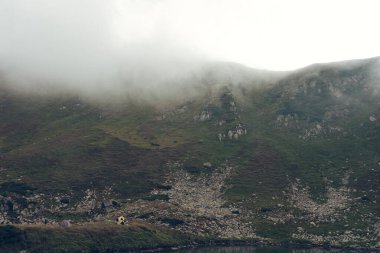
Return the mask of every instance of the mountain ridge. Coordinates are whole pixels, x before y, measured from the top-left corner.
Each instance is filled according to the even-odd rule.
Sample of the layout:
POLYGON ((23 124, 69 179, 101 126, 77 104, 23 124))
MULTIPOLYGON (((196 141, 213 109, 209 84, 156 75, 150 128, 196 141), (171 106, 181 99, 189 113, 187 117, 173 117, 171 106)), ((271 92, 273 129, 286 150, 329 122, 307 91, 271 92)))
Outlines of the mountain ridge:
POLYGON ((197 93, 163 106, 156 105, 157 101, 96 104, 77 95, 33 96, 9 92, 4 88, 0 94, 0 196, 0 223, 27 223, 56 222, 65 217, 80 222, 96 219, 105 221, 118 213, 123 213, 130 219, 141 219, 154 224, 167 224, 176 230, 199 236, 242 239, 263 238, 282 241, 303 240, 318 244, 328 243, 336 246, 355 245, 378 248, 380 220, 380 166, 380 158, 378 92, 379 79, 372 73, 379 66, 377 58, 324 65, 312 65, 279 77, 256 79, 244 78, 235 82, 226 77, 220 80, 207 73, 196 80, 197 93))

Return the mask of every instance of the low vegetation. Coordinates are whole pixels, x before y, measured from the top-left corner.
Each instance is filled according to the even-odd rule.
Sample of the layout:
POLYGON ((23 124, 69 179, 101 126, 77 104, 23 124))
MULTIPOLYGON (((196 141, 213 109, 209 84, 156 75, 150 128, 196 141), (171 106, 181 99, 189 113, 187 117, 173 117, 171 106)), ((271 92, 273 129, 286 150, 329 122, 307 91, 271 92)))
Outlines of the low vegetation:
MULTIPOLYGON (((331 65, 312 66, 289 74, 278 81, 258 87, 253 80, 239 85, 215 84, 205 76, 202 85, 204 93, 198 96, 166 108, 142 105, 131 100, 111 106, 98 105, 70 95, 34 96, 13 93, 0 87, 0 223, 7 224, 45 223, 52 224, 63 219, 86 222, 96 219, 104 221, 117 213, 151 222, 171 226, 174 231, 185 231, 197 236, 197 229, 204 236, 218 230, 218 236, 233 239, 256 239, 285 241, 307 241, 312 243, 344 246, 348 244, 379 248, 380 224, 380 148, 379 135, 380 119, 378 81, 371 74, 379 59, 368 59, 349 65, 331 65), (210 181, 225 175, 216 185, 210 181), (228 167, 228 174, 219 172, 228 167), (236 233, 241 227, 245 233, 236 233), (175 175, 183 175, 179 180, 175 175), (202 195, 200 189, 208 193, 202 195)), ((86 250, 106 251, 110 242, 101 239, 97 224, 86 226, 76 226, 68 230, 51 230, 47 227, 1 227, 2 243, 20 240, 20 247, 29 243, 27 238, 33 238, 50 249, 62 247, 55 243, 55 231, 61 231, 61 236, 78 234, 75 243, 86 250), (47 238, 38 237, 41 231, 47 238), (15 239, 5 240, 9 234, 15 239)), ((112 230, 120 242, 112 241, 116 247, 152 247, 181 243, 183 238, 178 234, 145 225, 138 224, 121 228, 101 223, 105 232, 112 230), (147 238, 138 242, 137 237, 147 238)))
POLYGON ((145 223, 135 222, 129 223, 125 225, 116 225, 111 222, 107 223, 87 223, 74 225, 68 228, 63 228, 56 225, 14 225, 0 226, 0 246, 3 252, 19 252, 23 250, 32 253, 43 253, 68 252, 72 253, 97 252, 123 252, 137 250, 175 247, 176 246, 189 244, 194 238, 177 233, 163 226, 153 226, 145 223))

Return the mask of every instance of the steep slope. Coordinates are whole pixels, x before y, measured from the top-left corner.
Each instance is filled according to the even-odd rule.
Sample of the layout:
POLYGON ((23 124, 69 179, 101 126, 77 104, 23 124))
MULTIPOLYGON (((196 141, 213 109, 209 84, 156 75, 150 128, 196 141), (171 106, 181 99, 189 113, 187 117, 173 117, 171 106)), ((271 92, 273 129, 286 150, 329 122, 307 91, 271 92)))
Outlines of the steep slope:
POLYGON ((251 72, 238 66, 226 68, 233 73, 221 78, 219 72, 227 73, 225 69, 219 66, 186 81, 200 88, 199 95, 164 108, 153 103, 146 104, 130 101, 100 105, 72 95, 27 95, 2 88, 0 95, 0 183, 1 223, 52 222, 65 218, 81 221, 88 219, 106 219, 121 212, 130 217, 144 219, 154 223, 165 223, 178 230, 204 236, 210 235, 227 238, 263 238, 288 241, 303 240, 320 243, 374 246, 379 241, 380 217, 380 197, 379 80, 374 73, 380 69, 379 58, 333 64, 315 65, 290 73, 278 79, 283 74, 265 73, 251 72))

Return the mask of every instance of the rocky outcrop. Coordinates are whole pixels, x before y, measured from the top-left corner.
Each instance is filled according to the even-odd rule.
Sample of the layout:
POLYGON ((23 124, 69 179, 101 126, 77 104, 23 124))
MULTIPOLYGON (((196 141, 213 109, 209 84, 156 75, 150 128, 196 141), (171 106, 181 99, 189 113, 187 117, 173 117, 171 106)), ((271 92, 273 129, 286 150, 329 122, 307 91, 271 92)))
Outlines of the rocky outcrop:
POLYGON ((112 211, 119 207, 116 201, 112 200, 113 193, 111 187, 107 187, 101 192, 91 189, 85 190, 82 194, 78 193, 74 193, 62 194, 58 193, 54 195, 50 195, 39 193, 31 194, 33 193, 23 194, 11 193, 6 196, 0 195, 0 224, 14 224, 55 223, 60 220, 50 217, 46 219, 46 215, 58 217, 61 216, 72 215, 85 216, 89 218, 94 218, 112 211), (82 196, 78 199, 81 194, 82 196))
POLYGON ((236 125, 234 129, 230 129, 223 133, 218 133, 218 139, 219 141, 228 140, 237 140, 242 136, 247 134, 247 129, 243 126, 244 125, 240 123, 236 125))
POLYGON ((340 217, 340 212, 348 211, 347 209, 349 204, 352 200, 350 196, 350 189, 345 186, 343 186, 337 189, 329 186, 327 188, 326 199, 323 203, 319 203, 311 198, 309 192, 309 188, 301 186, 300 181, 298 180, 291 185, 289 199, 293 207, 298 209, 304 212, 304 217, 315 222, 323 222, 328 221, 333 222, 340 217))
POLYGON ((317 137, 321 135, 331 134, 335 134, 344 132, 344 129, 341 127, 337 126, 333 126, 326 124, 313 123, 312 126, 304 130, 304 133, 298 137, 304 140, 309 140, 317 137))
POLYGON ((211 119, 212 113, 206 110, 203 110, 203 111, 199 113, 200 114, 194 116, 193 119, 194 121, 198 121, 203 122, 211 119))
POLYGON ((183 114, 188 110, 188 107, 185 105, 172 109, 166 109, 159 112, 159 116, 158 114, 155 118, 157 121, 161 121, 172 117, 175 116, 183 114))
POLYGON ((296 113, 294 114, 290 114, 284 115, 282 114, 278 115, 274 124, 276 128, 281 128, 296 129, 300 128, 299 122, 299 118, 297 114, 296 113))
POLYGON ((176 220, 177 222, 174 227, 177 230, 202 236, 217 236, 223 238, 255 238, 256 236, 252 226, 244 221, 247 217, 241 217, 241 211, 237 207, 231 206, 227 206, 223 197, 223 193, 227 186, 225 182, 233 172, 233 168, 227 165, 217 169, 209 174, 202 173, 195 175, 182 170, 180 164, 170 164, 172 169, 167 178, 166 185, 171 185, 170 189, 152 191, 152 194, 169 196, 169 201, 156 201, 152 202, 144 201, 139 201, 126 207, 125 212, 137 218, 142 217, 156 223, 165 223, 164 217, 171 217, 171 220, 176 220))

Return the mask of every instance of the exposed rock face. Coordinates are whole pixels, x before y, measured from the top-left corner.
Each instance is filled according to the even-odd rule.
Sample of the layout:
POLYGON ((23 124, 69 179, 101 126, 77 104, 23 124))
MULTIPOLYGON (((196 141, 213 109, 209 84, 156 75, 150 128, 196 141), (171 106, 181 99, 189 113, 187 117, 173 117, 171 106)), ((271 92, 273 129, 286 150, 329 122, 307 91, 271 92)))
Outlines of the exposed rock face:
POLYGON ((289 114, 285 115, 281 114, 277 116, 275 124, 275 127, 280 128, 286 128, 297 129, 300 127, 299 124, 299 118, 297 114, 289 114))
MULTIPOLYGON (((347 216, 351 214, 352 210, 356 206, 352 203, 356 201, 351 197, 352 189, 347 188, 349 177, 348 173, 342 177, 342 185, 339 189, 327 185, 326 195, 326 199, 323 203, 319 203, 311 199, 308 187, 302 187, 299 180, 291 185, 290 193, 289 197, 290 203, 293 207, 303 212, 301 217, 294 215, 292 219, 301 223, 305 223, 304 228, 300 227, 292 234, 292 238, 307 240, 319 245, 327 243, 334 246, 342 246, 356 244, 362 247, 373 247, 379 239, 379 223, 372 224, 370 229, 365 230, 352 228, 349 224, 347 216), (326 232, 326 234, 315 234, 307 227, 316 227, 323 226, 327 224, 331 225, 336 223, 340 223, 343 221, 347 223, 343 228, 326 232)), ((363 213, 359 219, 367 219, 376 220, 376 217, 371 217, 371 215, 363 213)))
POLYGON ((297 182, 291 186, 291 193, 289 197, 293 207, 297 208, 305 212, 305 216, 315 221, 325 221, 326 219, 331 221, 339 216, 339 212, 343 211, 347 209, 351 200, 349 196, 350 190, 344 186, 338 189, 327 187, 326 199, 326 203, 318 203, 310 198, 308 187, 303 187, 297 182))
POLYGON ((247 134, 247 129, 243 126, 244 125, 240 123, 236 125, 234 129, 227 130, 226 133, 218 133, 218 139, 219 141, 228 140, 237 140, 242 136, 247 134))
POLYGON ((225 181, 233 172, 233 168, 229 166, 222 167, 217 169, 210 174, 203 174, 196 175, 188 173, 174 164, 166 182, 167 185, 172 185, 171 189, 155 191, 154 194, 166 194, 170 197, 168 202, 156 201, 155 203, 143 201, 139 201, 128 206, 125 211, 129 214, 138 217, 143 216, 153 222, 162 222, 162 217, 171 217, 182 222, 174 227, 178 230, 204 236, 209 235, 215 235, 224 238, 256 238, 253 228, 244 222, 244 217, 239 217, 238 213, 240 213, 236 207, 227 207, 223 197, 223 193, 226 187, 225 181))
POLYGON ((314 139, 320 136, 331 134, 344 134, 344 128, 340 126, 335 125, 328 122, 332 119, 345 117, 348 113, 347 109, 339 111, 331 110, 326 111, 325 115, 323 120, 318 122, 312 122, 308 119, 302 119, 296 114, 290 114, 284 115, 282 114, 278 115, 273 125, 280 130, 281 128, 296 131, 300 133, 298 137, 304 140, 309 140, 314 139))
POLYGON ((182 170, 174 171, 167 183, 168 184, 174 186, 167 193, 170 198, 169 202, 176 204, 191 212, 197 212, 194 214, 208 217, 213 217, 217 216, 222 217, 231 213, 227 208, 222 208, 224 201, 222 195, 223 194, 222 189, 225 179, 230 175, 232 168, 230 167, 226 167, 214 172, 210 175, 200 175, 198 176, 192 175, 182 170))
POLYGON ((26 223, 34 223, 42 210, 41 202, 44 197, 45 196, 40 194, 29 196, 20 195, 16 194, 12 194, 11 196, 5 197, 0 195, 0 224, 26 223))
POLYGON ((304 130, 304 133, 298 137, 304 140, 309 140, 317 137, 324 134, 336 134, 344 131, 345 130, 341 127, 337 126, 332 126, 327 124, 323 124, 315 123, 309 128, 304 130))
POLYGON ((194 117, 194 121, 199 121, 201 122, 206 121, 210 119, 212 115, 209 111, 205 110, 203 111, 199 114, 195 116, 194 117))
POLYGON ((168 109, 162 110, 159 114, 155 119, 158 121, 161 121, 172 117, 177 115, 184 114, 188 109, 189 108, 185 105, 172 109, 168 109))
MULTIPOLYGON (((54 195, 38 194, 12 194, 11 196, 5 197, 0 195, 0 224, 41 223, 54 223, 60 220, 50 219, 52 218, 46 219, 45 215, 48 213, 55 215, 63 214, 67 215, 68 214, 85 215, 90 217, 94 217, 100 214, 109 212, 114 210, 118 207, 109 199, 112 199, 113 193, 111 188, 107 187, 103 191, 99 192, 95 190, 87 189, 83 194, 82 198, 74 200, 73 194, 58 194, 54 195)), ((75 198, 77 198, 79 194, 77 192, 75 198)))

